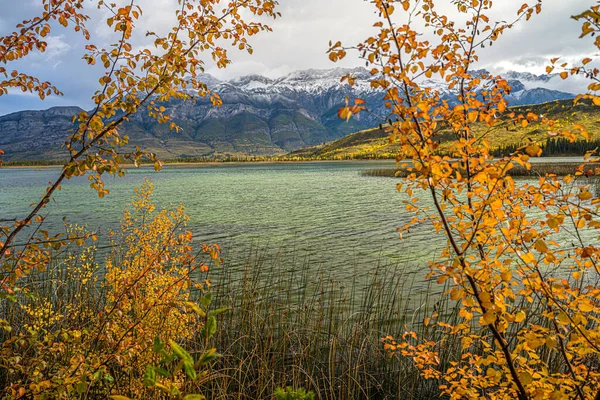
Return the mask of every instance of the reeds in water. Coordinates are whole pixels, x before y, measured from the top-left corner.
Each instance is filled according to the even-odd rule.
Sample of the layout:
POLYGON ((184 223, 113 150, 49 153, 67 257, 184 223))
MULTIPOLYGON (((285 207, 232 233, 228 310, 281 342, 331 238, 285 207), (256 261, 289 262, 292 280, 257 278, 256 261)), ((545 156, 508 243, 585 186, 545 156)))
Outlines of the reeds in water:
MULTIPOLYGON (((415 289, 414 274, 404 273, 395 268, 374 264, 367 279, 356 269, 353 276, 343 282, 331 279, 325 265, 314 267, 308 259, 291 266, 288 259, 266 258, 257 255, 250 258, 235 272, 226 269, 214 279, 214 294, 218 304, 214 307, 229 307, 229 311, 220 322, 215 345, 223 355, 215 369, 220 378, 212 380, 207 391, 211 398, 235 398, 254 399, 267 398, 277 386, 304 387, 316 393, 318 399, 427 399, 439 396, 436 382, 422 380, 409 359, 390 358, 384 350, 380 339, 389 334, 400 334, 408 330, 426 333, 422 322, 434 309, 450 320, 454 318, 454 311, 449 303, 440 300, 440 291, 434 292, 431 286, 421 292, 415 289)), ((460 351, 460 343, 446 343, 444 353, 460 351)), ((427 332, 428 336, 442 340, 442 333, 427 332)))
MULTIPOLYGON (((564 176, 569 175, 575 175, 578 171, 582 163, 574 162, 562 162, 560 163, 532 163, 529 170, 519 165, 516 165, 511 169, 507 171, 507 175, 515 177, 536 177, 550 175, 564 176)), ((361 176, 372 177, 407 177, 407 172, 403 170, 391 168, 384 168, 382 169, 370 169, 361 172, 361 176)), ((600 167, 598 164, 586 164, 586 166, 582 172, 600 167)))

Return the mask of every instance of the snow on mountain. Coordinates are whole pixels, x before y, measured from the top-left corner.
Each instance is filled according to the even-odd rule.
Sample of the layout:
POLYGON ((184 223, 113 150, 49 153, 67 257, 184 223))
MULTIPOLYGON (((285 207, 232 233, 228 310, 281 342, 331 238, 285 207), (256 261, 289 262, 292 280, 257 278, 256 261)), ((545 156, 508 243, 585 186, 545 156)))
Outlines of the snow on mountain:
MULTIPOLYGON (((326 70, 311 69, 297 72, 275 79, 257 75, 251 75, 228 80, 219 80, 206 73, 198 78, 219 94, 223 104, 217 109, 206 98, 197 98, 195 102, 168 102, 165 106, 172 119, 184 129, 175 137, 165 126, 159 124, 142 112, 133 115, 123 127, 123 132, 131 137, 131 145, 139 143, 166 158, 231 154, 276 154, 337 139, 354 132, 376 126, 389 117, 389 109, 385 107, 381 90, 370 87, 371 73, 365 68, 344 69, 338 68, 326 70), (348 121, 340 120, 337 112, 348 99, 361 98, 365 100, 371 113, 360 114, 348 121), (340 80, 349 73, 356 78, 354 86, 340 80)), ((50 110, 14 113, 0 118, 0 145, 13 159, 39 159, 55 157, 55 153, 49 153, 49 149, 60 149, 65 133, 72 128, 69 116, 75 113, 72 109, 61 107, 50 110)), ((510 72, 503 75, 514 89, 506 98, 511 106, 533 104, 574 97, 572 94, 544 88, 553 77, 510 72)), ((425 79, 420 84, 438 91, 442 97, 451 103, 456 101, 457 89, 448 90, 448 83, 441 79, 425 79)), ((482 82, 480 90, 488 83, 482 82)))
POLYGON ((548 74, 538 75, 527 72, 508 71, 508 72, 501 74, 505 79, 510 80, 515 80, 523 82, 538 82, 538 83, 542 82, 546 83, 558 75, 556 74, 548 74))
MULTIPOLYGON (((313 69, 296 71, 276 79, 272 79, 258 75, 249 75, 221 83, 214 89, 226 92, 239 92, 251 97, 256 96, 260 97, 264 100, 268 100, 277 95, 286 97, 296 101, 302 96, 322 96, 327 93, 335 93, 342 94, 352 97, 371 97, 379 91, 370 87, 371 74, 367 69, 359 67, 357 68, 313 69), (354 86, 350 87, 346 82, 341 82, 341 78, 349 74, 353 75, 356 79, 354 86)), ((510 71, 501 75, 510 82, 512 89, 511 95, 507 95, 507 99, 511 105, 525 105, 525 101, 535 103, 575 97, 571 94, 554 90, 547 87, 549 82, 557 75, 539 75, 523 72, 510 71)), ((447 82, 440 78, 423 79, 420 83, 423 87, 430 88, 439 92, 443 98, 451 99, 456 96, 457 89, 449 90, 447 82)), ((482 90, 488 83, 483 81, 478 90, 482 90)), ((473 73, 488 73, 484 69, 473 73)))

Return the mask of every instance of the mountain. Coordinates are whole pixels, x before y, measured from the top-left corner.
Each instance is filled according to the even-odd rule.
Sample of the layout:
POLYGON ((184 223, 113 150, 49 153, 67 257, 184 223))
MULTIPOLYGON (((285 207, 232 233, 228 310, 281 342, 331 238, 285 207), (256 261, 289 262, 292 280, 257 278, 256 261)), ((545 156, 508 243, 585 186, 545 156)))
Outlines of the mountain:
MULTIPOLYGON (((370 73, 365 68, 345 69, 337 68, 329 70, 309 70, 297 71, 276 80, 255 74, 223 82, 207 74, 202 77, 204 82, 221 96, 223 104, 220 108, 214 108, 207 99, 197 99, 192 102, 173 101, 165 105, 173 120, 184 129, 178 134, 170 131, 141 112, 133 115, 120 131, 130 137, 130 149, 137 145, 155 152, 163 159, 209 156, 244 155, 274 155, 335 140, 354 132, 376 126, 385 119, 387 110, 383 105, 381 92, 369 85, 370 73), (375 116, 364 114, 345 122, 338 118, 337 110, 345 104, 346 98, 363 98, 375 116), (350 73, 356 77, 356 84, 352 87, 340 81, 341 77, 350 73)), ((70 117, 82 110, 76 107, 56 107, 43 111, 23 111, 0 117, 0 149, 5 150, 4 160, 58 159, 64 157, 65 151, 60 148, 72 127, 70 117)), ((548 82, 552 76, 521 75, 512 72, 509 78, 514 88, 508 99, 511 105, 532 104, 573 97, 573 95, 543 88, 531 83, 537 80, 540 86, 548 82)), ((428 80, 422 83, 440 90, 449 100, 457 94, 447 89, 445 81, 428 80)))

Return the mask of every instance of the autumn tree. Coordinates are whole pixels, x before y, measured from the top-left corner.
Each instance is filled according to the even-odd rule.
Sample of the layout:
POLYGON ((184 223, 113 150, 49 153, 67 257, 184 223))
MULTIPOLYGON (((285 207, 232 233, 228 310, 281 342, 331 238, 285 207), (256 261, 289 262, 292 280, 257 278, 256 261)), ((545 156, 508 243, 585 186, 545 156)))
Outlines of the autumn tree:
MULTIPOLYGON (((371 87, 382 91, 389 115, 384 116, 391 141, 401 146, 396 160, 407 176, 397 189, 407 196, 406 209, 415 216, 410 223, 399 229, 405 237, 416 224, 431 224, 437 233, 446 237, 446 247, 430 266, 429 278, 451 286, 445 294, 458 303, 460 322, 450 325, 436 312, 422 322, 431 329, 445 330, 447 340, 437 342, 410 331, 397 338, 390 336, 383 338, 385 349, 398 356, 411 357, 424 378, 438 380, 440 391, 452 398, 585 399, 600 398, 600 311, 598 278, 600 249, 597 245, 600 204, 587 178, 600 171, 583 164, 575 175, 562 178, 549 174, 536 180, 516 181, 506 173, 517 165, 530 169, 530 157, 541 155, 540 144, 529 138, 510 156, 493 158, 490 138, 502 128, 537 124, 551 136, 564 137, 571 141, 589 137, 584 125, 559 130, 557 122, 531 113, 522 115, 509 108, 504 96, 512 91, 506 79, 475 69, 481 48, 490 46, 518 23, 524 23, 542 11, 541 1, 520 7, 510 22, 494 22, 489 15, 493 5, 491 0, 453 0, 454 16, 441 14, 435 0, 374 0, 373 5, 380 18, 375 25, 377 33, 355 46, 332 44, 328 55, 335 62, 354 50, 372 71, 371 87), (443 98, 439 92, 422 84, 424 79, 437 76, 458 94, 454 100, 443 98), (453 336, 461 341, 462 354, 444 364, 439 355, 453 336), (440 141, 451 135, 453 139, 442 156, 440 150, 440 141)), ((551 60, 564 78, 581 73, 592 79, 590 93, 575 100, 600 102, 594 94, 598 89, 598 69, 588 67, 591 60, 586 58, 578 67, 551 60)), ((583 37, 598 31, 598 5, 574 18, 583 20, 583 37)), ((339 110, 340 118, 350 118, 357 113, 370 111, 362 100, 339 110)), ((344 77, 352 85, 354 76, 344 77)))
MULTIPOLYGON (((73 116, 74 131, 65 133, 66 161, 57 176, 27 214, 10 225, 0 227, 0 275, 1 329, 0 363, 2 379, 6 379, 3 398, 63 398, 96 396, 123 399, 118 390, 131 391, 146 398, 202 398, 198 395, 184 397, 181 390, 184 377, 199 379, 200 367, 217 355, 206 344, 196 360, 175 342, 196 335, 203 327, 206 340, 215 332, 215 311, 208 312, 209 296, 201 297, 201 306, 191 301, 190 294, 193 288, 203 291, 208 285, 195 286, 191 274, 206 267, 191 248, 191 233, 183 231, 185 217, 182 210, 154 214, 154 207, 148 200, 150 187, 144 186, 135 210, 145 217, 138 221, 130 213, 122 228, 124 252, 104 267, 106 296, 91 304, 56 297, 55 287, 46 298, 33 290, 39 283, 37 277, 49 276, 48 268, 55 254, 69 255, 70 246, 83 246, 96 235, 70 226, 62 236, 45 231, 43 211, 67 179, 86 176, 100 197, 109 193, 102 181, 106 174, 121 176, 125 173, 124 163, 152 162, 157 170, 162 167, 155 155, 139 148, 132 152, 122 152, 122 146, 128 143, 128 137, 120 132, 120 126, 136 113, 146 113, 160 124, 168 124, 174 135, 180 129, 167 112, 164 104, 173 100, 190 100, 194 97, 208 98, 217 107, 221 99, 202 82, 201 74, 210 63, 222 69, 232 63, 227 49, 231 47, 252 53, 250 37, 271 30, 265 21, 278 17, 276 0, 178 0, 173 9, 174 25, 164 34, 140 31, 144 18, 154 12, 141 1, 131 0, 116 2, 72 0, 42 0, 40 15, 17 24, 15 31, 0 38, 0 96, 10 96, 16 91, 30 92, 44 98, 61 94, 59 87, 11 67, 17 60, 26 60, 28 55, 46 50, 48 36, 61 26, 82 35, 86 42, 84 60, 102 71, 98 77, 98 88, 92 96, 94 107, 73 116), (106 24, 117 38, 113 44, 94 44, 90 24, 106 24), (104 21, 92 20, 90 6, 102 9, 108 16, 104 21), (26 324, 8 320, 8 312, 17 309, 26 324), (129 381, 131 386, 124 388, 115 379, 120 376, 129 381)), ((60 264, 66 271, 61 279, 79 287, 79 294, 93 294, 99 287, 92 283, 90 250, 85 249, 60 264)), ((219 247, 203 246, 202 252, 219 261, 219 247)))
POLYGON ((0 96, 10 96, 13 90, 35 93, 42 99, 50 95, 61 95, 60 89, 49 82, 42 82, 37 78, 10 68, 11 64, 35 52, 43 52, 47 46, 45 39, 59 25, 79 33, 88 41, 84 58, 90 65, 100 65, 104 71, 98 78, 99 87, 92 97, 95 105, 91 111, 84 111, 72 117, 75 128, 71 135, 65 132, 67 160, 58 176, 27 215, 0 229, 0 259, 4 267, 1 284, 3 296, 10 295, 16 282, 34 266, 43 266, 49 257, 45 248, 60 242, 46 233, 41 238, 33 238, 24 249, 15 249, 15 239, 26 226, 43 223, 42 211, 66 179, 86 175, 100 197, 108 193, 101 178, 106 174, 124 175, 123 162, 131 162, 137 164, 144 157, 153 162, 157 171, 162 165, 155 155, 141 149, 128 153, 119 152, 119 148, 128 142, 128 137, 119 132, 119 127, 135 113, 145 112, 159 123, 168 124, 173 131, 180 130, 162 104, 174 99, 189 100, 194 96, 209 98, 216 107, 220 104, 220 97, 206 86, 199 77, 209 62, 222 69, 231 63, 226 45, 252 53, 249 37, 271 29, 261 20, 278 17, 275 0, 178 0, 178 8, 174 9, 175 25, 164 35, 148 32, 140 32, 136 24, 141 24, 143 17, 143 3, 132 0, 121 4, 98 1, 96 7, 108 10, 110 16, 104 21, 90 21, 89 12, 90 4, 80 0, 43 0, 40 15, 18 24, 14 32, 0 38, 0 72, 5 78, 0 84, 0 96), (94 44, 87 26, 90 22, 107 24, 119 39, 108 46, 94 44), (132 42, 145 34, 151 40, 148 46, 134 46, 132 42))

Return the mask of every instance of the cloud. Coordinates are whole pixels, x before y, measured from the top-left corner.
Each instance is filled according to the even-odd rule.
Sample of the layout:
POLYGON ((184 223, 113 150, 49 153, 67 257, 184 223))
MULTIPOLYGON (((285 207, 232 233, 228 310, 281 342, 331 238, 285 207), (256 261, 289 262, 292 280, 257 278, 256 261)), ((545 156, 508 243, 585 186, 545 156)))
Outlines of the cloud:
POLYGON ((46 50, 43 55, 47 61, 55 61, 60 58, 67 54, 71 48, 69 44, 64 41, 64 34, 59 36, 50 36, 46 38, 47 46, 46 50))
MULTIPOLYGON (((373 23, 378 19, 371 2, 362 0, 280 0, 281 18, 268 22, 275 32, 250 37, 254 52, 252 56, 244 52, 232 49, 230 55, 234 63, 225 70, 216 69, 207 57, 206 71, 221 79, 229 79, 248 74, 262 74, 273 78, 284 75, 294 70, 313 68, 351 67, 363 65, 355 53, 349 53, 348 58, 337 64, 330 63, 326 54, 329 40, 339 40, 348 45, 355 45, 374 33, 373 23)), ((569 18, 590 6, 590 0, 544 0, 542 14, 516 26, 497 41, 479 52, 481 60, 477 68, 485 68, 495 73, 511 70, 544 73, 550 58, 562 55, 566 61, 577 61, 594 50, 592 39, 578 39, 582 24, 569 18)), ((18 102, 11 96, 0 96, 0 113, 26 108, 46 108, 52 105, 67 104, 90 107, 90 96, 98 88, 97 81, 103 69, 89 66, 81 60, 86 42, 71 30, 58 27, 48 41, 48 50, 37 59, 14 63, 10 66, 36 75, 57 85, 65 94, 65 98, 52 98, 52 104, 21 96, 18 102)), ((141 20, 136 23, 140 32, 133 38, 133 45, 137 48, 150 45, 152 39, 145 36, 146 30, 165 34, 175 20, 175 11, 178 6, 178 0, 145 0, 140 3, 144 11, 141 20)), ((93 37, 92 42, 99 46, 108 46, 117 40, 115 33, 104 22, 111 15, 106 8, 97 9, 92 2, 86 2, 91 19, 88 26, 93 37)), ((41 0, 28 0, 20 2, 12 2, 0 16, 1 32, 10 32, 17 23, 41 10, 41 0)), ((493 20, 514 18, 523 0, 497 0, 489 17, 493 20)), ((567 81, 551 80, 552 88, 569 91, 585 89, 586 83, 582 77, 567 81)), ((438 0, 439 11, 455 15, 456 6, 447 0, 438 0)), ((406 23, 406 15, 399 10, 395 15, 398 23, 406 23)), ((121 4, 126 0, 115 0, 121 4)))

